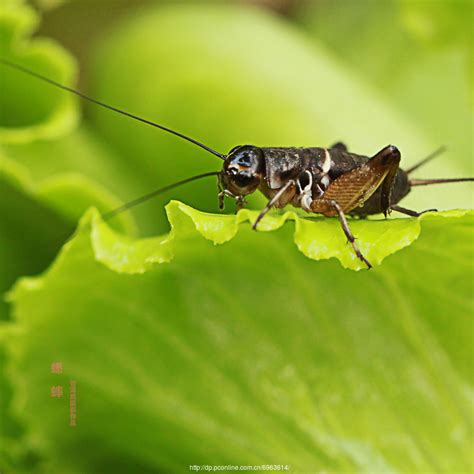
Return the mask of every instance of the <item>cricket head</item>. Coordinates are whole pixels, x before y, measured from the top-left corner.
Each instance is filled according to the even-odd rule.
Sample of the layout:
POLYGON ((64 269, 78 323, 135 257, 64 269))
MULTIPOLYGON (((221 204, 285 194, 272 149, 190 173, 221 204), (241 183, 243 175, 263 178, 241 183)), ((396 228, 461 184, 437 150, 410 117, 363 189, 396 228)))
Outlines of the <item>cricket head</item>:
POLYGON ((226 157, 224 163, 220 176, 220 185, 222 189, 222 193, 231 197, 242 199, 243 196, 253 193, 258 188, 264 173, 264 158, 262 150, 256 146, 248 145, 234 147, 226 157))

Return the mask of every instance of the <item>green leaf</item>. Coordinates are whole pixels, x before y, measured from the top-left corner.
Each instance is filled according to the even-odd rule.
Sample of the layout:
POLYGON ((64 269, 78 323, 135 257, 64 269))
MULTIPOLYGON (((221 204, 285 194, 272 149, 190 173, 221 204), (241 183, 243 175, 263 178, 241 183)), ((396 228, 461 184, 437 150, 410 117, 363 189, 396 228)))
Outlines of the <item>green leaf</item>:
POLYGON ((453 0, 449 2, 421 2, 410 0, 398 0, 402 19, 407 29, 421 42, 442 51, 449 50, 454 51, 457 57, 456 66, 462 61, 463 67, 461 75, 455 74, 453 70, 442 73, 446 78, 452 76, 459 81, 462 86, 463 95, 465 94, 466 104, 471 106, 471 114, 474 113, 474 64, 472 57, 474 44, 473 39, 472 15, 473 11, 471 0, 453 0), (468 84, 470 86, 469 90, 464 86, 468 84))
MULTIPOLYGON (((462 0, 449 2, 392 0, 380 2, 356 2, 346 3, 343 8, 336 2, 307 2, 298 13, 299 20, 304 28, 312 35, 318 47, 323 46, 371 89, 376 90, 393 109, 398 111, 404 121, 409 121, 416 125, 416 129, 426 137, 431 150, 443 144, 447 146, 447 153, 420 171, 418 175, 449 176, 472 175, 472 122, 473 118, 472 86, 472 49, 471 2, 462 0), (413 30, 425 28, 433 37, 433 44, 429 41, 419 41, 421 34, 413 35, 413 30), (343 32, 352 31, 350 42, 343 32)), ((451 190, 450 199, 454 199, 452 192, 457 196, 458 204, 452 202, 452 206, 469 206, 473 204, 467 198, 470 188, 463 187, 451 190)), ((436 199, 436 191, 428 191, 429 199, 436 199)), ((419 157, 429 154, 429 150, 419 150, 419 157)), ((401 140, 393 130, 393 142, 401 140)))
MULTIPOLYGON (((118 206, 120 202, 115 197, 92 182, 76 175, 59 175, 38 184, 33 182, 24 167, 5 157, 0 155, 0 262, 0 294, 6 291, 19 276, 39 273, 45 269, 54 258, 61 246, 74 229, 74 223, 88 206, 92 204, 100 203, 100 208, 104 211, 118 206)), ((130 215, 122 215, 114 225, 118 229, 133 233, 133 221, 130 215)), ((7 311, 2 298, 0 305, 0 319, 5 319, 7 311)))
MULTIPOLYGON (((64 176, 72 174, 92 179, 116 195, 120 195, 124 201, 131 200, 149 191, 142 183, 134 178, 133 163, 127 166, 106 142, 104 142, 87 124, 82 124, 77 129, 58 138, 4 146, 5 153, 28 170, 36 182, 55 180, 58 175, 64 176)), ((77 217, 83 213, 87 207, 83 207, 77 217)), ((92 204, 98 206, 99 201, 92 204)), ((147 218, 152 219, 151 213, 147 218)))
POLYGON ((436 2, 424 3, 411 0, 398 0, 402 14, 402 17, 408 29, 419 38, 427 42, 437 43, 440 48, 457 42, 472 48, 472 3, 467 0, 455 0, 448 2, 436 2))
MULTIPOLYGON (((119 205, 119 200, 92 182, 76 175, 65 174, 37 183, 33 182, 25 168, 0 154, 0 324, 10 318, 10 307, 4 299, 4 294, 20 276, 37 274, 45 270, 53 260, 66 239, 71 235, 74 229, 74 224, 84 210, 92 204, 98 204, 102 210, 108 210, 119 205)), ((6 412, 6 407, 10 400, 14 389, 6 379, 4 371, 6 360, 4 348, 0 343, 0 423, 0 469, 7 460, 17 459, 16 470, 20 458, 26 469, 33 465, 37 456, 24 442, 18 442, 24 432, 24 427, 17 419, 6 412)), ((134 227, 131 216, 121 215, 113 227, 131 233, 134 227)))
MULTIPOLYGON (((73 220, 64 219, 48 206, 43 205, 34 195, 33 186, 24 170, 5 158, 0 158, 0 220, 1 224, 0 243, 0 293, 4 293, 14 282, 18 276, 42 272, 54 258, 65 239, 70 235, 74 228, 73 220), (34 235, 30 232, 35 229, 34 235)), ((6 318, 7 309, 2 297, 0 305, 0 319, 6 318)))
MULTIPOLYGON (((52 267, 39 278, 21 278, 10 298, 15 318, 0 326, 0 419, 0 464, 8 460, 11 472, 31 472, 38 456, 46 462, 39 471, 53 473, 189 472, 189 464, 291 464, 291 472, 467 472, 471 471, 472 383, 472 211, 450 211, 415 219, 350 221, 364 253, 376 266, 372 271, 346 271, 360 268, 335 219, 297 217, 293 212, 265 217, 259 232, 251 231, 255 211, 221 216, 200 212, 177 201, 166 207, 172 233, 141 240, 120 235, 101 222, 97 213, 88 213, 74 239, 64 246, 52 267), (77 381, 77 428, 69 427, 69 380, 77 381), (65 372, 52 375, 50 364, 61 360, 65 372), (65 388, 62 398, 50 397, 51 385, 65 388)), ((250 8, 189 5, 153 9, 126 18, 106 40, 90 71, 91 95, 194 136, 222 152, 245 141, 263 145, 322 145, 344 138, 354 150, 370 154, 390 141, 397 144, 412 163, 433 147, 433 135, 423 135, 389 98, 362 81, 323 47, 286 21, 250 8)), ((62 97, 51 90, 41 104, 22 103, 26 83, 8 81, 11 93, 2 95, 17 122, 7 130, 8 156, 28 167, 36 184, 12 163, 1 177, 0 258, 6 258, 10 281, 31 271, 22 264, 36 261, 54 239, 41 239, 77 219, 86 206, 100 202, 100 211, 116 206, 108 193, 83 178, 87 175, 128 199, 190 174, 220 167, 222 162, 182 141, 103 111, 93 113, 91 122, 67 135, 68 123, 46 133, 39 125, 62 97), (14 237, 4 241, 3 223, 12 221, 17 227, 7 227, 14 237), (38 123, 30 111, 43 113, 38 123)), ((203 181, 173 195, 206 210, 215 210, 215 184, 203 181)), ((425 198, 409 197, 415 209, 466 202, 466 195, 433 191, 425 198)), ((140 213, 142 229, 169 229, 162 207, 165 197, 140 213)), ((464 137, 463 113, 449 125, 464 137)), ((455 174, 457 160, 445 160, 445 172, 455 174)), ((39 71, 68 82, 69 77, 38 67, 39 71)), ((51 254, 35 271, 47 267, 51 254)), ((262 197, 252 203, 260 208, 262 197)))
MULTIPOLYGON (((130 242, 112 232, 94 213, 88 213, 74 239, 65 246, 52 268, 43 277, 22 279, 10 296, 15 306, 16 333, 4 332, 4 342, 9 351, 11 377, 18 390, 12 409, 29 427, 31 444, 47 458, 50 472, 104 472, 104 466, 126 466, 117 472, 186 472, 191 464, 291 464, 291 472, 468 472, 472 467, 469 432, 472 421, 469 387, 473 380, 469 312, 472 308, 472 279, 466 278, 472 268, 472 213, 436 215, 390 222, 407 230, 407 240, 414 238, 413 226, 422 228, 416 241, 374 270, 356 273, 344 270, 334 262, 315 262, 304 257, 291 242, 294 226, 278 216, 267 220, 267 232, 253 233, 244 211, 236 217, 212 217, 175 202, 166 208, 174 229, 167 238, 130 242), (77 383, 77 427, 69 427, 69 380, 77 383), (63 398, 50 397, 50 386, 59 384, 65 389, 63 398), (63 374, 50 374, 49 367, 54 360, 63 362, 63 374), (455 241, 456 253, 449 251, 455 241)), ((320 238, 332 222, 318 222, 301 232, 320 238)), ((391 226, 385 237, 389 249, 394 241, 391 226)), ((375 230, 380 222, 360 223, 375 230)))
MULTIPOLYGON (((53 147, 51 139, 68 136, 77 120, 77 108, 74 100, 67 94, 2 64, 0 68, 0 142, 2 146, 0 150, 0 255, 2 264, 0 268, 0 294, 7 290, 18 276, 38 273, 44 270, 54 257, 67 236, 72 232, 76 221, 86 208, 93 204, 106 211, 120 202, 110 193, 79 174, 72 168, 64 168, 65 164, 71 162, 70 150, 73 146, 83 163, 88 160, 83 156, 87 150, 91 156, 90 161, 99 159, 97 148, 92 151, 83 145, 79 151, 77 141, 68 148, 53 147), (24 165, 36 172, 34 181, 24 165), (63 168, 51 166, 55 160, 62 163, 63 168)), ((54 42, 46 39, 30 38, 38 23, 37 13, 22 2, 3 2, 0 11, 0 56, 30 68, 66 85, 70 84, 75 68, 74 59, 54 42)), ((131 230, 133 226, 132 219, 128 217, 117 222, 118 228, 131 230)), ((2 297, 0 303, 0 319, 6 318, 7 310, 2 297)))
MULTIPOLYGON (((0 78, 0 88, 3 92, 0 96, 0 143, 26 143, 34 140, 57 137, 74 128, 78 120, 78 116, 75 98, 2 64, 0 78)), ((66 85, 71 85, 75 72, 75 62, 69 54, 55 42, 44 38, 30 38, 38 23, 38 16, 30 7, 19 2, 2 2, 0 13, 0 57, 26 67, 66 85)))
MULTIPOLYGON (((223 216, 201 212, 177 201, 173 201, 165 207, 172 230, 168 236, 135 240, 131 238, 118 235, 106 227, 102 227, 97 216, 93 234, 98 259, 114 270, 127 273, 141 273, 158 263, 168 262, 173 258, 176 236, 183 236, 197 230, 202 236, 216 244, 222 244, 236 237, 240 224, 246 222, 253 223, 260 212, 243 209, 235 216, 223 216)), ((308 257, 316 261, 336 257, 345 268, 356 270, 365 269, 366 265, 358 259, 345 237, 338 219, 319 217, 308 218, 291 211, 281 214, 269 214, 259 224, 258 231, 272 231, 280 228, 288 220, 295 221, 294 241, 299 250, 308 257)), ((418 238, 421 230, 421 220, 433 218, 439 220, 445 218, 457 218, 474 215, 471 211, 456 210, 424 214, 417 219, 363 220, 351 220, 350 226, 357 239, 358 245, 366 258, 374 265, 379 265, 388 256, 409 245, 418 238)))

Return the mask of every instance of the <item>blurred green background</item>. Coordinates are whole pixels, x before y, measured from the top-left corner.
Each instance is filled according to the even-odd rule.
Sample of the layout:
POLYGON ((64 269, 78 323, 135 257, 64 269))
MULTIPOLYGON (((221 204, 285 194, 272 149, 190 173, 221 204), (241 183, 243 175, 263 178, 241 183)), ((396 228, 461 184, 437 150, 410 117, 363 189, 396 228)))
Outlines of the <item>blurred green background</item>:
MULTIPOLYGON (((466 218, 424 221, 422 235, 410 247, 390 257, 377 272, 351 273, 334 261, 312 262, 295 249, 290 227, 256 237, 243 223, 233 242, 217 247, 201 238, 183 215, 175 214, 174 261, 159 266, 159 250, 148 262, 130 239, 79 235, 57 254, 90 205, 104 211, 168 183, 221 167, 219 159, 170 135, 93 106, 4 67, 0 71, 0 292, 16 288, 0 305, 0 469, 10 472, 88 473, 189 472, 188 464, 291 464, 291 472, 472 472, 472 296, 473 292, 472 223, 466 218), (67 425, 67 400, 51 400, 48 387, 56 382, 67 386, 69 376, 78 380, 81 428, 73 432, 67 425), (60 379, 48 373, 50 362, 60 359, 67 369, 60 379), (119 269, 136 262, 140 275, 119 269)), ((356 153, 371 155, 389 143, 400 147, 403 167, 409 167, 443 144, 448 151, 417 173, 420 178, 473 176, 473 57, 472 4, 468 1, 302 1, 278 0, 213 2, 4 0, 0 7, 0 54, 115 106, 183 132, 224 153, 236 145, 250 143, 261 146, 324 146, 343 140, 356 153)), ((170 192, 118 218, 111 226, 131 236, 156 236, 170 230, 164 205, 174 198, 202 211, 217 212, 216 182, 210 178, 170 192)), ((471 184, 418 188, 402 204, 415 210, 473 208, 471 184)), ((251 208, 260 209, 266 201, 257 194, 249 199, 251 208)), ((139 241, 148 249, 161 248, 162 240, 139 241)), ((345 247, 339 235, 331 245, 345 247)), ((380 236, 381 246, 394 235, 380 236)))

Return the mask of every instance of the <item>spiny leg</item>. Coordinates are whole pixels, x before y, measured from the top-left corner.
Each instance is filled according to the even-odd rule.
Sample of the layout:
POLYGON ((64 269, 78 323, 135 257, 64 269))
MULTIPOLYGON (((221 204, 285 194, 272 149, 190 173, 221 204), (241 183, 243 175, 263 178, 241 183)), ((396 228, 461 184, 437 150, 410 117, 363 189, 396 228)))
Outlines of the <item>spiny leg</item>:
POLYGON ((275 204, 280 198, 289 188, 295 184, 294 180, 289 180, 273 197, 267 204, 266 206, 260 213, 252 227, 255 231, 257 226, 260 221, 266 214, 275 204))
POLYGON ((335 200, 329 201, 333 207, 337 212, 341 225, 346 236, 349 242, 350 242, 357 257, 367 265, 369 269, 373 267, 371 264, 363 255, 357 245, 355 241, 356 240, 354 236, 351 231, 345 215, 343 211, 339 205, 335 200))
POLYGON ((415 211, 396 205, 395 205, 390 208, 395 211, 408 215, 412 217, 418 217, 425 213, 430 212, 436 212, 439 210, 435 209, 429 209, 419 212, 415 211))

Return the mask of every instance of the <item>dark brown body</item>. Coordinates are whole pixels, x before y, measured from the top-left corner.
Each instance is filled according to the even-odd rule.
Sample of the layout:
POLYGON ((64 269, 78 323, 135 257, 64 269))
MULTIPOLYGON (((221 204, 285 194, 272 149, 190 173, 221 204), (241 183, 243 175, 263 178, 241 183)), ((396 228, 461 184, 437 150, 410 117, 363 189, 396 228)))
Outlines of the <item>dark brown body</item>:
POLYGON ((225 194, 238 200, 238 208, 245 204, 244 197, 258 189, 269 198, 268 204, 260 213, 253 225, 254 229, 270 209, 274 207, 282 208, 289 204, 300 208, 309 213, 321 214, 327 217, 337 216, 347 238, 352 245, 356 256, 370 268, 371 264, 360 252, 346 218, 347 214, 363 217, 368 215, 383 213, 386 217, 392 209, 410 215, 419 215, 415 212, 396 205, 410 191, 411 183, 406 172, 399 168, 400 151, 390 144, 371 157, 350 153, 344 144, 338 143, 328 148, 311 147, 299 148, 265 148, 246 145, 233 148, 225 159, 223 171, 219 181, 221 190, 219 194, 221 205, 225 194))
MULTIPOLYGON (((352 170, 359 169, 370 161, 369 157, 348 152, 342 144, 327 149, 318 147, 300 148, 261 148, 264 157, 265 167, 264 179, 260 183, 259 189, 270 199, 290 180, 297 180, 305 171, 309 171, 313 177, 312 193, 316 196, 326 189, 335 181, 352 170), (322 174, 323 164, 329 154, 330 164, 327 174, 325 189, 317 189, 318 179, 322 174)), ((344 211, 352 215, 363 216, 386 212, 382 203, 382 187, 377 186, 367 199, 354 207, 350 205, 343 207, 344 211)), ((407 174, 398 167, 394 180, 390 198, 390 204, 396 204, 411 191, 407 174)), ((290 187, 274 206, 283 207, 288 204, 301 207, 297 199, 299 190, 295 187, 290 187)), ((331 208, 326 210, 321 208, 321 213, 330 216, 335 215, 335 211, 331 208)), ((324 192, 321 197, 325 197, 324 192)))

